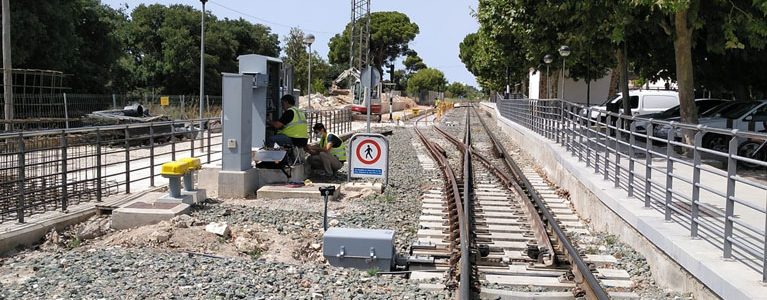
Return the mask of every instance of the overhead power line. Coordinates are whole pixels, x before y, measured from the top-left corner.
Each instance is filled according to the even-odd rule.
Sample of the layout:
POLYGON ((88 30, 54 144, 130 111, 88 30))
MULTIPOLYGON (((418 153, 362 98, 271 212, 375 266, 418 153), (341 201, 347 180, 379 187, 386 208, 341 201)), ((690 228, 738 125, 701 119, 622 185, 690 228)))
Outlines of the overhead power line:
POLYGON ((303 31, 317 34, 321 34, 334 35, 335 33, 328 32, 324 31, 315 30, 302 28, 298 26, 291 25, 275 22, 258 17, 226 6, 213 1, 208 2, 224 9, 246 17, 271 25, 280 27, 289 28, 301 28, 303 31))

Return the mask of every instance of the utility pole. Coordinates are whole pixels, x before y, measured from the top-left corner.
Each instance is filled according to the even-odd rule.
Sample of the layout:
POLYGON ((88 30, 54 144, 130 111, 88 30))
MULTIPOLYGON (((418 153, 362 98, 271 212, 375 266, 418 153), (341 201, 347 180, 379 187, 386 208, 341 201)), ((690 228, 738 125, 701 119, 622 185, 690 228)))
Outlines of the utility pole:
POLYGON ((204 58, 205 52, 205 27, 204 23, 205 19, 205 5, 208 0, 200 0, 202 4, 201 25, 201 37, 200 52, 201 50, 200 59, 200 89, 199 96, 200 94, 199 105, 199 124, 200 128, 199 129, 201 145, 201 151, 205 151, 204 148, 204 136, 203 132, 204 128, 203 114, 204 100, 204 78, 205 62, 204 58))
POLYGON ((12 126, 10 120, 14 118, 13 97, 11 47, 10 4, 10 0, 2 0, 2 39, 3 61, 3 84, 4 106, 4 110, 5 120, 8 121, 5 125, 5 130, 8 131, 12 130, 12 126))

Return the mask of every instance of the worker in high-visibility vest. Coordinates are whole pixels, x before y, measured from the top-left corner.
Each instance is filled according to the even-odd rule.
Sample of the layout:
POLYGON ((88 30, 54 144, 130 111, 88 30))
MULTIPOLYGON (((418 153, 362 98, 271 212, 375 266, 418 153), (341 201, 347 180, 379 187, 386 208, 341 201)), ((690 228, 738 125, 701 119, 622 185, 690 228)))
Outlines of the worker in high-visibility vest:
POLYGON ((279 119, 271 121, 272 127, 278 131, 266 141, 266 147, 273 147, 273 144, 276 143, 283 147, 287 146, 304 147, 308 144, 308 127, 305 113, 295 106, 295 99, 291 94, 286 94, 281 98, 283 113, 279 119))
POLYGON ((346 146, 341 138, 335 134, 327 132, 325 126, 321 123, 316 123, 313 127, 313 132, 319 139, 318 147, 308 147, 308 152, 311 154, 307 160, 314 170, 315 169, 323 170, 326 176, 330 176, 335 175, 337 171, 343 167, 343 164, 346 160, 346 146))

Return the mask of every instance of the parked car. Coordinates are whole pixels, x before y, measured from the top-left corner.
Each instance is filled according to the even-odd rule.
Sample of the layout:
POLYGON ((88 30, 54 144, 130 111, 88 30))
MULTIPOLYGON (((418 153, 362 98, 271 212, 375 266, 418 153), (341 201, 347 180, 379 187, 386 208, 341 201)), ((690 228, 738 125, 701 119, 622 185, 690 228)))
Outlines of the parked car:
MULTIPOLYGON (((632 115, 643 115, 661 112, 668 109, 679 105, 678 92, 674 91, 660 90, 631 90, 629 94, 632 115)), ((611 111, 616 113, 623 108, 622 100, 623 100, 622 94, 615 97, 598 106, 593 106, 590 116, 593 119, 600 118, 603 122, 605 118, 604 114, 600 117, 600 112, 611 111)), ((582 115, 586 114, 586 110, 582 110, 582 115)))
MULTIPOLYGON (((649 121, 649 119, 672 121, 678 121, 680 118, 680 106, 678 105, 661 112, 637 116, 640 118, 645 118, 648 120, 640 119, 633 121, 631 126, 634 128, 634 132, 641 134, 646 134, 649 121)), ((730 100, 705 98, 703 99, 694 99, 696 105, 699 117, 704 113, 715 107, 724 103, 731 102, 730 100)), ((654 129, 653 136, 661 138, 666 138, 666 135, 660 135, 664 133, 654 129)))
MULTIPOLYGON (((760 101, 752 101, 734 102, 709 113, 705 116, 699 119, 699 123, 709 127, 720 128, 737 129, 745 131, 761 131, 765 130, 765 126, 764 122, 752 122, 754 116, 761 116, 767 113, 767 99, 760 101), (751 129, 749 124, 753 124, 751 129)), ((705 134, 703 141, 703 146, 712 149, 726 152, 728 148, 729 137, 716 134, 705 134)))
MULTIPOLYGON (((699 120, 699 124, 712 128, 735 129, 746 131, 767 132, 767 100, 760 100, 758 101, 734 101, 719 105, 703 113, 699 120)), ((722 152, 728 152, 731 136, 714 133, 707 133, 703 136, 702 145, 703 147, 722 152)), ((762 150, 752 143, 757 143, 761 146, 762 141, 754 141, 743 139, 738 141, 739 145, 738 150, 739 155, 761 159, 760 155, 762 150)), ((666 133, 672 128, 667 125, 657 127, 656 135, 666 133)), ((676 139, 681 141, 682 135, 682 131, 678 129, 675 132, 676 139)))

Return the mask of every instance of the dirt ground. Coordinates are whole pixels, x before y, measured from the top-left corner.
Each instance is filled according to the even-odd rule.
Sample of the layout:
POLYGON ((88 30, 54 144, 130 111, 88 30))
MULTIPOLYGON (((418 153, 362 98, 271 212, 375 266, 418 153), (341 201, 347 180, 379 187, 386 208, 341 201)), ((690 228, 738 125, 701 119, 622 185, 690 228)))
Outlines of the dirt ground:
MULTIPOLYGON (((228 224, 231 233, 222 236, 206 231, 206 223, 192 216, 198 213, 205 214, 204 210, 187 215, 181 215, 169 221, 164 221, 158 224, 117 231, 110 229, 110 216, 95 216, 86 222, 73 226, 62 232, 51 231, 39 247, 40 251, 31 251, 20 254, 27 256, 81 248, 80 250, 98 249, 118 247, 127 248, 148 248, 216 257, 254 259, 291 264, 316 263, 325 263, 321 251, 321 223, 315 224, 311 222, 289 230, 259 223, 253 220, 228 224)), ((315 213, 322 213, 325 203, 316 199, 283 199, 279 201, 254 199, 235 199, 216 202, 216 208, 227 215, 229 211, 247 212, 256 209, 264 211, 295 211, 315 213)), ((340 200, 328 202, 330 226, 336 226, 339 221, 332 219, 336 215, 364 209, 354 203, 358 200, 374 193, 370 190, 351 192, 342 190, 340 200)), ((0 282, 11 280, 21 280, 33 272, 29 270, 16 270, 6 269, 13 275, 0 275, 0 282)))

